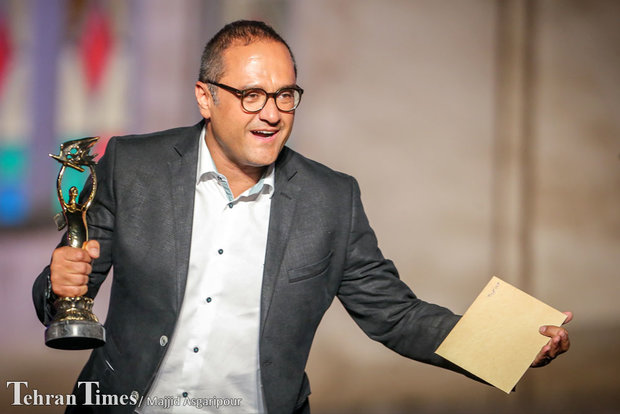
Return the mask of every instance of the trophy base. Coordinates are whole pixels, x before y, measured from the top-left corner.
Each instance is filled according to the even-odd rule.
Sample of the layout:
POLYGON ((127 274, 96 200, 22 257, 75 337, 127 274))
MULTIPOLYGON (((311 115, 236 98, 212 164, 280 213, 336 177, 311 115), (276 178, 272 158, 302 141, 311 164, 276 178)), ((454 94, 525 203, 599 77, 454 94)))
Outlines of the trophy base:
POLYGON ((51 323, 45 331, 45 344, 51 348, 69 350, 79 350, 96 348, 105 344, 105 328, 100 323, 91 321, 59 321, 51 323))

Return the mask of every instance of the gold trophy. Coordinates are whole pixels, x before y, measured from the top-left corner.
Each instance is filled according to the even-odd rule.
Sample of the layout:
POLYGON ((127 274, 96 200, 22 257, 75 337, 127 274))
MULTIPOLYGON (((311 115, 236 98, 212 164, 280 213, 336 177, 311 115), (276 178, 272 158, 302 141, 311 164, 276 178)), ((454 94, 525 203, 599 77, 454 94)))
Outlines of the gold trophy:
MULTIPOLYGON (((100 137, 89 137, 64 142, 60 147, 59 155, 49 155, 62 164, 57 180, 57 194, 62 210, 62 214, 57 221, 59 230, 67 226, 67 242, 71 247, 81 248, 88 239, 88 229, 86 221, 86 213, 94 198, 97 186, 94 156, 90 154, 90 150, 100 137), (83 203, 78 203, 78 191, 76 187, 69 188, 69 201, 64 200, 61 183, 67 166, 83 173, 85 166, 89 168, 92 180, 92 188, 90 193, 83 203)), ((56 312, 45 332, 45 342, 47 346, 54 348, 72 350, 96 348, 105 344, 105 329, 100 323, 92 311, 93 299, 85 296, 76 297, 62 297, 55 300, 54 305, 56 312)))

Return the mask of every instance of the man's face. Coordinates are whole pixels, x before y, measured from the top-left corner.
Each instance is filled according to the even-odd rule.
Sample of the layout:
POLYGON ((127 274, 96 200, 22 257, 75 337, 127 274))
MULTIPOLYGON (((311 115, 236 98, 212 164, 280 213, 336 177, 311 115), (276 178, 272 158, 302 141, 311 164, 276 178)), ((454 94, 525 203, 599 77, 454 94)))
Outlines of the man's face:
MULTIPOLYGON (((274 162, 290 135, 294 119, 294 113, 282 112, 276 106, 273 98, 269 98, 263 109, 257 113, 249 113, 243 110, 240 99, 234 94, 221 88, 217 88, 217 104, 213 100, 204 84, 198 82, 196 90, 201 115, 211 121, 207 123, 206 137, 207 143, 215 161, 224 162, 226 166, 245 170, 268 165, 274 162)), ((246 45, 233 45, 223 52, 224 75, 218 82, 241 90, 251 88, 261 88, 268 92, 274 92, 283 87, 295 85, 296 80, 293 63, 286 46, 276 41, 259 41, 246 45)))

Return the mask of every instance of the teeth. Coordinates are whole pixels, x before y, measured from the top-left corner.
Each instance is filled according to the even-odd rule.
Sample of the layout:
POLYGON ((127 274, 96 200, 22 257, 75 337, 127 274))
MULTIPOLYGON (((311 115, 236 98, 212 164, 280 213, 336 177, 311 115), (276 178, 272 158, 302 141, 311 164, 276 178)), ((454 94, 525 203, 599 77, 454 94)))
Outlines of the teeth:
POLYGON ((270 131, 253 131, 256 133, 264 135, 272 135, 276 132, 270 131))

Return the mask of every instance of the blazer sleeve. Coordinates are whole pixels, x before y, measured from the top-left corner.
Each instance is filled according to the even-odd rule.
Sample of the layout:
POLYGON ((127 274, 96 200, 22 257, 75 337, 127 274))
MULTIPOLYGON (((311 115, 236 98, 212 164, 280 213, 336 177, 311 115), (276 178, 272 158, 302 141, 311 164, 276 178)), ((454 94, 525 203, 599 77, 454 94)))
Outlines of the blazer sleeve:
POLYGON ((460 317, 443 307, 420 300, 400 278, 393 262, 383 257, 378 245, 376 237, 368 222, 361 203, 359 186, 352 177, 351 203, 352 209, 344 275, 338 293, 339 299, 355 321, 368 336, 400 354, 412 359, 446 368, 472 376, 455 365, 434 353, 436 349, 458 321, 460 317))
MULTIPOLYGON (((99 258, 93 261, 93 270, 89 278, 87 296, 92 298, 96 296, 100 286, 106 278, 112 263, 112 249, 111 244, 113 236, 113 229, 115 213, 115 206, 113 184, 113 173, 115 146, 115 138, 111 138, 104 155, 95 168, 97 179, 97 191, 94 199, 87 213, 87 219, 89 239, 98 240, 101 246, 99 258)), ((32 291, 33 301, 38 318, 46 327, 50 323, 55 312, 53 305, 56 295, 52 292, 50 282, 50 267, 48 264, 35 280, 32 291)), ((92 186, 92 177, 89 177, 80 196, 80 203, 90 193, 92 186)), ((65 231, 57 248, 67 245, 67 240, 65 231)))

